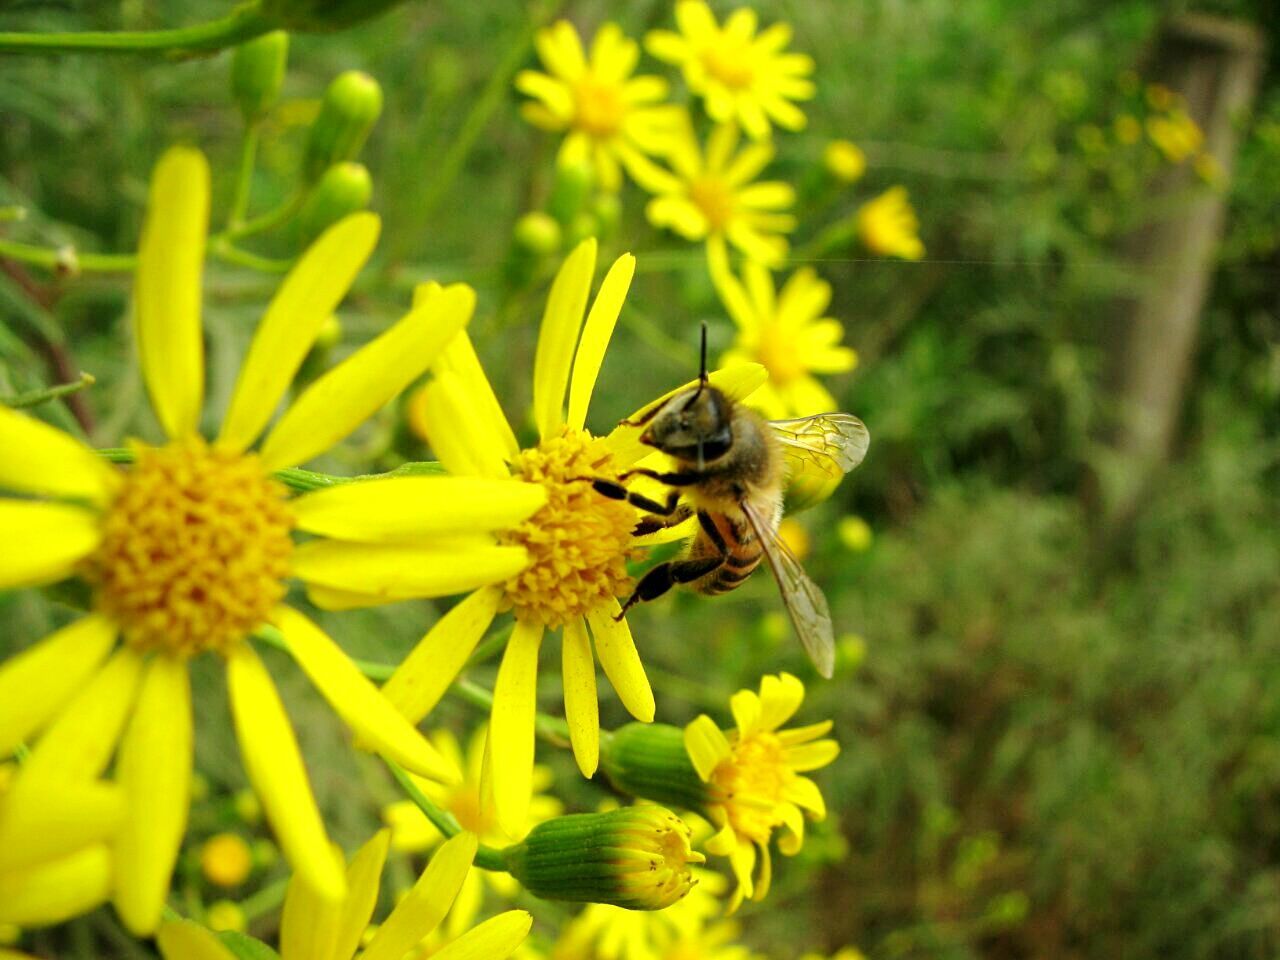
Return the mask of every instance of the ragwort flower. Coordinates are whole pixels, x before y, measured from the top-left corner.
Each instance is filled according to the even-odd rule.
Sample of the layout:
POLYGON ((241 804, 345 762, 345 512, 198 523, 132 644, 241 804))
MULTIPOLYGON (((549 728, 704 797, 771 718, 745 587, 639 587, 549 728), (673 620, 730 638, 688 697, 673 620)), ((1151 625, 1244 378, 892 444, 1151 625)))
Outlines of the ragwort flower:
POLYGON ((925 249, 919 237, 919 222, 909 201, 906 187, 895 186, 862 205, 855 215, 856 227, 863 244, 874 253, 910 260, 920 260, 924 255, 925 249))
POLYGON ((679 0, 674 11, 679 32, 656 30, 646 36, 646 48, 656 58, 680 66, 690 90, 703 98, 707 114, 720 123, 737 121, 753 140, 768 137, 771 121, 791 131, 805 127, 805 115, 792 101, 812 98, 815 88, 808 76, 815 70, 813 60, 805 54, 784 52, 793 34, 787 23, 776 23, 757 34, 757 14, 749 8, 737 8, 720 27, 705 0, 679 0))
POLYGON ((739 134, 733 125, 719 125, 711 134, 704 153, 688 128, 669 152, 670 171, 653 166, 636 176, 639 183, 656 196, 648 203, 646 214, 652 225, 669 228, 690 241, 707 241, 710 255, 724 249, 726 240, 750 259, 774 266, 787 256, 788 244, 782 235, 795 229, 795 216, 785 212, 794 203, 795 193, 791 186, 780 181, 752 182, 774 156, 774 148, 768 143, 753 143, 735 155, 739 134))
MULTIPOLYGON (((502 534, 503 541, 528 553, 532 563, 502 583, 474 592, 442 617, 384 685, 383 692, 411 720, 417 721, 436 703, 501 609, 513 611, 516 623, 497 674, 490 726, 490 766, 497 821, 510 837, 523 834, 532 789, 538 658, 544 632, 561 628, 565 710, 576 760, 585 777, 594 774, 599 756, 599 725, 593 650, 624 706, 637 720, 653 720, 654 698, 618 599, 631 589, 625 563, 633 551, 632 531, 640 514, 630 505, 598 495, 588 478, 616 480, 651 450, 638 441, 641 429, 620 424, 608 437, 596 437, 585 428, 588 406, 605 353, 634 272, 635 258, 624 254, 612 266, 587 312, 596 256, 596 240, 588 238, 567 257, 552 285, 540 330, 533 371, 533 414, 540 442, 521 450, 466 335, 459 335, 433 366, 434 377, 411 403, 411 420, 451 474, 539 484, 546 492, 546 505, 522 524, 502 534)), ((713 373, 713 382, 735 398, 749 394, 766 376, 759 366, 749 365, 713 373)))
MULTIPOLYGON (((359 952, 360 960, 401 960, 441 923, 469 874, 477 848, 476 836, 463 832, 442 845, 414 885, 366 941, 365 934, 378 899, 380 879, 389 845, 389 834, 384 829, 367 842, 345 867, 347 895, 335 903, 316 896, 315 891, 295 875, 288 887, 281 919, 279 949, 280 960, 351 960, 359 952)), ((432 955, 433 960, 502 960, 513 953, 532 927, 529 913, 512 909, 487 920, 455 938, 432 955)), ((162 924, 156 936, 164 960, 234 960, 238 957, 209 930, 190 921, 173 921, 162 924)))
POLYGON ((823 316, 831 300, 831 286, 808 267, 793 272, 779 293, 769 270, 756 262, 746 261, 741 282, 723 265, 715 270, 716 285, 728 312, 738 328, 733 346, 721 359, 722 365, 752 361, 763 364, 769 373, 769 381, 752 395, 751 404, 771 419, 807 416, 836 409, 836 401, 814 375, 847 372, 855 367, 858 355, 850 348, 842 345, 843 327, 837 320, 823 316))
POLYGON ((200 300, 209 197, 208 166, 199 151, 176 147, 160 159, 153 177, 136 282, 136 325, 143 376, 168 442, 154 447, 136 443, 134 466, 121 472, 78 441, 34 419, 0 408, 0 486, 46 499, 0 499, 0 526, 25 548, 0 555, 0 587, 45 584, 79 572, 93 585, 93 611, 0 666, 0 757, 38 736, 0 811, 0 851, 33 857, 60 837, 31 828, 45 814, 39 802, 51 784, 83 784, 101 775, 119 749, 114 773, 124 792, 124 815, 115 839, 114 900, 124 922, 134 933, 149 933, 157 924, 187 818, 192 766, 193 721, 188 661, 199 653, 214 652, 226 662, 231 709, 246 770, 285 854, 301 877, 330 899, 341 898, 345 880, 330 847, 283 704, 248 635, 264 623, 277 626, 293 659, 364 744, 424 776, 448 780, 459 775, 314 623, 282 602, 288 577, 341 586, 353 568, 368 579, 367 552, 390 542, 401 566, 383 573, 393 587, 408 579, 420 594, 440 595, 518 573, 529 557, 519 545, 498 545, 484 531, 519 521, 541 505, 545 495, 535 486, 410 476, 338 485, 290 501, 272 472, 306 461, 339 441, 407 385, 469 320, 474 296, 463 287, 441 290, 303 391, 268 433, 258 452, 247 451, 266 425, 317 334, 374 248, 379 221, 362 212, 337 223, 310 248, 282 284, 257 330, 217 438, 209 443, 197 433, 204 395, 200 300), (423 535, 440 540, 403 545, 402 537, 423 535), (293 529, 316 536, 295 548, 293 529))
POLYGON ((834 760, 840 749, 833 739, 819 739, 831 729, 831 721, 785 730, 778 729, 797 712, 805 694, 802 682, 790 674, 763 677, 759 693, 741 689, 729 701, 738 729, 726 736, 708 715, 699 715, 685 730, 685 745, 698 776, 709 786, 706 810, 718 832, 706 843, 707 852, 728 858, 738 883, 729 905, 734 911, 744 898, 764 899, 771 882, 769 843, 775 829, 781 829, 779 848, 784 855, 794 855, 803 845, 805 813, 817 821, 825 816, 824 800, 815 782, 799 774, 826 766, 834 760))
POLYGON ((621 186, 621 171, 645 164, 644 155, 661 151, 683 114, 678 107, 661 104, 669 92, 665 79, 653 75, 632 76, 639 54, 637 42, 625 36, 615 23, 605 23, 595 34, 588 59, 574 26, 564 19, 537 32, 535 43, 541 60, 548 73, 526 70, 516 76, 515 85, 520 91, 536 99, 520 108, 525 119, 544 130, 566 133, 558 158, 561 163, 590 162, 600 188, 614 192, 621 186))

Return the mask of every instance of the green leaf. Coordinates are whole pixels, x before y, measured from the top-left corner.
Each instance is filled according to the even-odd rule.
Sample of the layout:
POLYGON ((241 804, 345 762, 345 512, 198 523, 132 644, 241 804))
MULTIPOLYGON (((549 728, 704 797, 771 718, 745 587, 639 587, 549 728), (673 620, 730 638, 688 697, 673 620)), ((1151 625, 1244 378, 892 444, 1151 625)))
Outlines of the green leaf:
POLYGON ((240 960, 280 960, 279 954, 267 944, 245 934, 233 931, 222 931, 217 934, 222 943, 240 960))

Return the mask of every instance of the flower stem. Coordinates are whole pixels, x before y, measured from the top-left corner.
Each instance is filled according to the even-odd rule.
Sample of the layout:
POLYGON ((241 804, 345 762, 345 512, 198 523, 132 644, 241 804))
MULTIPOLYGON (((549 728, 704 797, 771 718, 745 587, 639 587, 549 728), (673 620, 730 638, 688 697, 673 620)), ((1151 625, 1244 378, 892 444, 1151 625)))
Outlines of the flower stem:
POLYGON ((270 30, 274 25, 261 14, 257 1, 236 6, 226 17, 182 28, 152 31, 34 32, 0 32, 0 52, 33 54, 62 52, 151 53, 174 56, 206 51, 213 52, 238 44, 270 30))
POLYGON ((72 245, 59 248, 44 247, 0 238, 0 257, 15 260, 54 271, 73 275, 84 272, 105 273, 130 273, 136 267, 136 257, 131 254, 100 254, 79 252, 72 245))
MULTIPOLYGON (((461 826, 452 814, 440 808, 422 792, 403 768, 392 760, 384 757, 383 761, 406 794, 413 801, 436 828, 447 837, 452 837, 461 832, 461 826)), ((482 843, 478 847, 474 864, 482 869, 498 872, 508 872, 506 861, 503 851, 482 843)))
POLYGON ((0 398, 0 405, 15 409, 26 409, 65 396, 75 393, 95 383, 95 378, 90 374, 81 372, 78 380, 63 384, 22 393, 6 398, 0 398))
POLYGON ((259 126, 257 122, 247 123, 242 133, 241 146, 234 191, 227 223, 227 233, 231 233, 243 223, 248 207, 259 139, 259 126))

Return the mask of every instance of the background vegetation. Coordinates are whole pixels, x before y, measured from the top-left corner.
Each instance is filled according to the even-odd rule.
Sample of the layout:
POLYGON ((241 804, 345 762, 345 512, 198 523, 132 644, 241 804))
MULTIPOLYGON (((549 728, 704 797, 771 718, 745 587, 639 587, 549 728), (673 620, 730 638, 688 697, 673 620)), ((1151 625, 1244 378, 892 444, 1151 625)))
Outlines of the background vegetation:
MULTIPOLYGON (((806 717, 834 716, 845 753, 820 777, 833 815, 781 874, 769 901, 744 910, 747 942, 779 958, 855 944, 872 957, 1273 957, 1280 949, 1280 140, 1280 73, 1267 71, 1229 191, 1230 212, 1172 465, 1161 471, 1132 524, 1107 529, 1100 504, 1121 298, 1163 281, 1161 265, 1139 270, 1126 260, 1124 237, 1149 216, 1146 173, 1090 156, 1081 128, 1109 129, 1164 17, 1189 6, 1146 1, 760 0, 761 20, 787 19, 818 64, 808 131, 787 141, 772 171, 808 192, 798 245, 856 205, 823 185, 820 152, 833 136, 859 142, 870 160, 860 197, 898 182, 908 185, 929 254, 922 262, 873 259, 846 247, 818 263, 861 365, 828 383, 844 407, 866 420, 874 441, 866 464, 824 505, 800 516, 813 541, 807 565, 829 594, 843 640, 836 680, 812 685, 806 717), (874 534, 864 551, 839 537, 839 518, 861 516, 874 534)), ((420 279, 467 280, 481 293, 473 335, 510 413, 523 412, 542 288, 510 282, 510 229, 549 189, 554 143, 520 121, 507 74, 531 63, 529 28, 550 6, 416 1, 344 34, 294 37, 284 106, 272 113, 253 199, 258 210, 287 195, 316 99, 337 71, 359 67, 383 83, 387 107, 365 151, 385 232, 375 262, 342 312, 341 356, 399 315, 420 279)), ((198 142, 215 165, 215 212, 227 205, 239 134, 224 55, 174 64, 94 57, 0 58, 0 203, 27 206, 32 216, 5 234, 106 252, 132 248, 151 164, 176 139, 198 142)), ((51 280, 39 271, 6 262, 0 276, 0 395, 92 372, 98 382, 76 398, 93 443, 113 447, 129 434, 155 435, 128 345, 125 279, 51 280)), ((773 587, 763 575, 725 599, 676 596, 640 610, 634 621, 665 721, 681 723, 771 670, 811 675, 786 631, 773 587)), ((597 429, 690 374, 700 319, 710 320, 714 350, 733 333, 715 299, 700 252, 644 224, 641 195, 632 189, 607 250, 636 252, 640 271, 592 411, 597 429)), ((279 671, 327 821, 346 847, 365 839, 394 790, 378 768, 354 760, 335 721, 293 671, 279 671)), ((211 261, 206 283, 212 408, 222 409, 241 353, 275 278, 211 261)), ((120 3, 0 3, 7 29, 147 27, 220 15, 225 3, 127 0, 120 3)), ((198 765, 209 785, 190 842, 231 822, 252 833, 230 799, 242 785, 216 670, 198 688, 198 765)), ((343 616, 333 629, 354 655, 396 660, 438 614, 426 603, 343 616)), ((388 468, 426 453, 390 409, 320 469, 388 468)), ((26 592, 0 597, 0 655, 25 646, 66 616, 55 600, 26 592)), ((634 35, 669 18, 668 4, 571 1, 557 7, 587 31, 610 17, 634 35)), ((72 958, 125 949, 104 911, 29 945, 72 958)), ((1280 45, 1268 3, 1220 0, 1195 6, 1269 26, 1272 68, 1280 45)), ((571 805, 591 807, 600 794, 549 751, 571 805)), ((464 730, 476 714, 447 703, 439 721, 464 730)), ((604 725, 623 721, 619 706, 605 698, 604 725)), ((69 409, 53 405, 45 414, 71 426, 69 409)), ((264 870, 240 896, 271 880, 264 870)))

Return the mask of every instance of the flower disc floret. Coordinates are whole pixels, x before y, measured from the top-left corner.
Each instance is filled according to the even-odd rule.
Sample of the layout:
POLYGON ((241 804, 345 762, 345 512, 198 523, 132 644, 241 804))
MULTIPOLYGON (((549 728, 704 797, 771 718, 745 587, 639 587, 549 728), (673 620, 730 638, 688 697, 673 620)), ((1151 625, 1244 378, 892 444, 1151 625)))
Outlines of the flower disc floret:
POLYGON ((518 617, 554 628, 607 606, 626 591, 630 582, 626 569, 636 512, 625 503, 604 498, 594 490, 589 478, 617 479, 612 451, 602 438, 593 438, 583 431, 568 430, 520 453, 511 466, 519 479, 544 485, 549 502, 525 522, 502 536, 505 541, 526 548, 532 561, 528 568, 505 584, 505 592, 518 617))
POLYGON ((89 575, 96 588, 96 607, 120 625, 126 641, 136 649, 188 656, 208 650, 224 652, 264 621, 283 596, 293 546, 290 535, 293 524, 283 487, 264 470, 257 456, 220 450, 195 437, 159 447, 136 446, 136 461, 104 517, 102 544, 89 562, 89 575))

